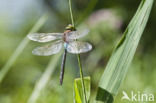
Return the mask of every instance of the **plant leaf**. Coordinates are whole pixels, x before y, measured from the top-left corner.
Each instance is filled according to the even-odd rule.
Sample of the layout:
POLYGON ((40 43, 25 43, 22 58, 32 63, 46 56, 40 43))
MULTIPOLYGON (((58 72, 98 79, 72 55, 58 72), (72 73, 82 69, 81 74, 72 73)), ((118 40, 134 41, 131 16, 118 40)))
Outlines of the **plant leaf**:
MULTIPOLYGON (((84 97, 83 90, 81 82, 81 78, 77 78, 76 80, 75 78, 74 85, 74 103, 85 103, 85 98, 84 97)), ((84 77, 84 81, 85 87, 86 92, 87 102, 89 102, 90 92, 90 77, 84 77)))
POLYGON ((109 99, 112 100, 114 100, 108 97, 112 97, 114 96, 112 95, 117 95, 118 90, 120 86, 126 75, 128 69, 133 58, 137 47, 142 34, 147 22, 152 6, 153 2, 153 0, 142 0, 138 9, 136 13, 124 33, 122 38, 116 47, 110 58, 110 59, 103 74, 99 83, 99 89, 97 93, 96 101, 102 103, 111 103, 114 101, 108 101, 109 99), (104 97, 107 96, 108 98, 104 97), (107 94, 107 95, 105 94, 106 92, 107 94), (105 98, 107 99, 102 99, 105 98), (110 96, 111 94, 112 96, 110 96), (104 92, 101 92, 102 91, 104 92))

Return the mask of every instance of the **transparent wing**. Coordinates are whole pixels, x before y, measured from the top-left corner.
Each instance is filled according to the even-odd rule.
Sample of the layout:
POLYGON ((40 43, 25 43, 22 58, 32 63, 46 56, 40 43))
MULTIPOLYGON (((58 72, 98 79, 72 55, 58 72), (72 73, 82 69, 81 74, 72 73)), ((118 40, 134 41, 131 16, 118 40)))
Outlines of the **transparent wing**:
POLYGON ((92 45, 86 42, 74 41, 70 42, 69 42, 66 48, 69 53, 78 54, 87 52, 91 50, 92 49, 92 45))
POLYGON ((30 35, 29 33, 27 37, 31 40, 39 42, 47 42, 58 39, 61 39, 63 35, 63 33, 31 33, 30 35))
POLYGON ((49 44, 39 47, 35 48, 32 52, 34 55, 45 56, 47 56, 58 53, 61 49, 62 47, 62 43, 64 43, 60 40, 61 41, 52 42, 54 43, 49 44))
POLYGON ((69 32, 67 36, 67 39, 78 39, 85 36, 89 33, 89 29, 86 29, 82 31, 83 32, 75 31, 69 32))

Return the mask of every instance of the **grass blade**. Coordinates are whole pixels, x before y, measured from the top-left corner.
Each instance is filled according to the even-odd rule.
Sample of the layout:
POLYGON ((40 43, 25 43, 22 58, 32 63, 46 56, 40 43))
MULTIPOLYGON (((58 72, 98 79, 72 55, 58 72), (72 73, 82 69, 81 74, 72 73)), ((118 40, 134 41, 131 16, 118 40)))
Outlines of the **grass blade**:
POLYGON ((27 103, 36 103, 36 102, 39 97, 42 90, 43 90, 50 79, 50 77, 54 71, 58 62, 59 58, 60 58, 62 53, 57 54, 59 55, 54 55, 50 61, 45 71, 42 75, 38 82, 37 82, 31 95, 27 103))
MULTIPOLYGON (((29 42, 29 39, 26 37, 25 37, 16 49, 12 55, 7 62, 2 68, 0 72, 0 83, 1 83, 3 79, 10 69, 10 68, 16 60, 18 57, 22 52, 26 46, 29 42)), ((45 22, 47 19, 47 15, 45 15, 41 17, 36 23, 33 27, 29 32, 28 34, 34 32, 38 31, 45 22)))
POLYGON ((152 6, 153 2, 153 0, 142 0, 142 1, 135 15, 128 26, 121 40, 117 46, 116 47, 110 59, 102 76, 99 84, 99 88, 96 99, 98 101, 108 103, 112 103, 113 101, 112 97, 117 94, 119 88, 126 75, 128 69, 133 58, 137 47, 142 34, 147 22, 152 6), (109 96, 105 98, 107 99, 102 99, 106 97, 105 96, 109 96), (107 92, 107 95, 106 94, 107 92))
MULTIPOLYGON (((76 80, 75 78, 74 85, 74 103, 85 103, 85 99, 83 95, 83 90, 81 82, 81 78, 77 78, 76 80)), ((86 93, 87 103, 89 103, 90 91, 90 77, 85 77, 84 80, 85 87, 86 93)))

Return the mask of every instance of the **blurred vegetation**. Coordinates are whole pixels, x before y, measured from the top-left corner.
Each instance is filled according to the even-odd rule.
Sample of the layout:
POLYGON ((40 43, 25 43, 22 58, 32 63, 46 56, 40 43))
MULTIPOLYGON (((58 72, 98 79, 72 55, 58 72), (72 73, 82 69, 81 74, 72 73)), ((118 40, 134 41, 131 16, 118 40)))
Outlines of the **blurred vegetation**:
MULTIPOLYGON (((89 12, 87 17, 83 18, 83 21, 78 23, 78 30, 86 27, 90 29, 90 34, 82 39, 89 42, 93 44, 93 49, 91 52, 81 55, 81 60, 83 65, 83 69, 85 76, 91 76, 91 102, 95 97, 97 88, 99 80, 103 72, 107 62, 111 54, 113 49, 120 37, 125 28, 134 14, 140 2, 141 1, 131 0, 127 1, 121 0, 116 1, 110 0, 98 0, 97 4, 91 12, 89 12)), ((7 61, 21 41, 36 22, 45 12, 49 12, 49 18, 39 32, 63 32, 65 27, 70 23, 70 18, 68 4, 67 0, 40 0, 36 1, 30 0, 19 0, 12 2, 8 0, 0 0, 0 67, 1 69, 7 61)), ((11 69, 5 77, 3 81, 0 85, 0 103, 27 103, 28 100, 34 88, 35 83, 38 81, 45 69, 51 57, 41 57, 32 55, 31 51, 35 47, 42 44, 31 42, 26 46, 23 52, 16 61, 11 67, 11 69)), ((149 20, 136 53, 132 64, 129 70, 125 80, 119 92, 119 94, 115 99, 115 103, 124 103, 124 101, 121 101, 122 91, 124 90, 130 93, 130 91, 149 91, 155 93, 156 97, 156 53, 156 35, 154 34, 156 31, 155 27, 156 23, 156 4, 154 4, 149 20)), ((73 103, 73 86, 74 78, 79 77, 79 73, 77 61, 76 56, 68 53, 64 82, 63 86, 59 86, 59 80, 60 64, 59 62, 47 86, 41 93, 40 97, 36 103, 73 103)), ((75 22, 82 16, 82 11, 84 11, 91 0, 73 0, 73 7, 75 22)), ((61 62, 61 59, 58 61, 61 62)))

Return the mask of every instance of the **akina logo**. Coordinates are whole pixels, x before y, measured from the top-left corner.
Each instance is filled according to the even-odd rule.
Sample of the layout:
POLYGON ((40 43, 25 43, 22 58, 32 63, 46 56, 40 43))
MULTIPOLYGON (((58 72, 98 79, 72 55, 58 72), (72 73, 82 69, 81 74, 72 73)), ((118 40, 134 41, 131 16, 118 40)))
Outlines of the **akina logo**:
POLYGON ((122 100, 126 100, 134 102, 134 101, 143 102, 153 102, 155 98, 154 95, 155 94, 149 93, 141 93, 140 91, 136 92, 132 91, 131 92, 129 96, 124 90, 122 93, 123 95, 121 99, 122 100))

